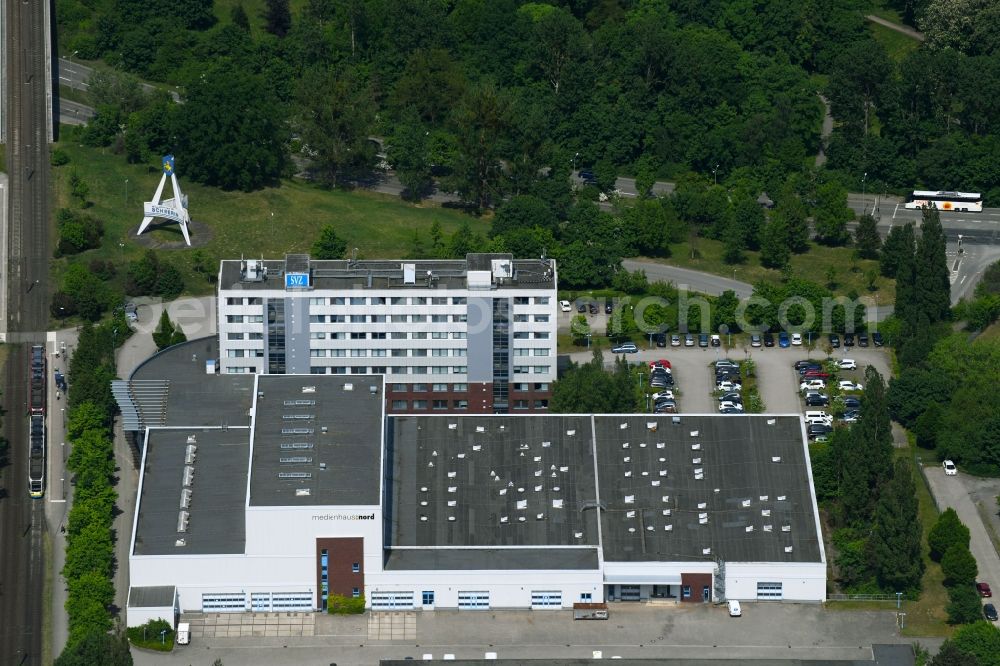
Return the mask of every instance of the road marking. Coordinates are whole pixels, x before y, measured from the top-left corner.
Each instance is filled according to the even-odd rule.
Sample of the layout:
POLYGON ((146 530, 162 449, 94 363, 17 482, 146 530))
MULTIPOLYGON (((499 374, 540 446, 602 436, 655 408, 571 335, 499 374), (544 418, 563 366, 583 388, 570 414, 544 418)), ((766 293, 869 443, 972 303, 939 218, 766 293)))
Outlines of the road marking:
POLYGON ((54 499, 49 499, 49 502, 52 503, 65 503, 68 501, 65 499, 60 499, 58 500, 54 499))

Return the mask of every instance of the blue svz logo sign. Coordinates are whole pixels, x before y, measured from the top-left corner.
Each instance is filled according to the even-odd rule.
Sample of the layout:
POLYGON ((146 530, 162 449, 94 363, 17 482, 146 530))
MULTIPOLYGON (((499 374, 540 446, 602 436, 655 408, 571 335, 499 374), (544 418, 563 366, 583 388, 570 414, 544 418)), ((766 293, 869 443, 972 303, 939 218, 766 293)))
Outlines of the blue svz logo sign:
POLYGON ((286 273, 285 278, 285 289, 294 288, 305 288, 309 287, 309 275, 306 273, 286 273))

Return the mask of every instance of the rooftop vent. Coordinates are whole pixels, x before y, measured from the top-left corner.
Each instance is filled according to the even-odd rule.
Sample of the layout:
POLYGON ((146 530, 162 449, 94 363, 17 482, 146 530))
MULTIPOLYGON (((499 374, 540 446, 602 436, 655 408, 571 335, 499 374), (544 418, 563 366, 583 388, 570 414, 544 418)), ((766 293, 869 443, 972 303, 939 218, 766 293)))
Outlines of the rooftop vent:
POLYGON ((186 448, 185 459, 185 464, 193 464, 195 460, 197 447, 193 444, 189 444, 186 448))
POLYGON ((175 547, 182 547, 186 546, 186 540, 182 538, 175 540, 175 547))
POLYGON ((569 437, 575 436, 576 432, 576 429, 566 430, 566 435, 569 437))
POLYGON ((451 430, 456 430, 458 424, 456 423, 449 423, 448 425, 448 429, 451 430))
POLYGON ((185 466, 183 474, 183 486, 191 486, 193 482, 194 468, 190 466, 185 466))
POLYGON ((793 551, 793 547, 791 546, 785 546, 784 548, 784 552, 787 553, 792 553, 793 551))
POLYGON ((770 418, 766 420, 767 425, 775 425, 776 421, 776 419, 772 418, 770 418))
POLYGON ((669 532, 673 530, 673 528, 672 524, 667 524, 664 526, 664 530, 669 532))
POLYGON ((742 500, 741 505, 742 507, 746 508, 750 507, 751 503, 751 499, 744 499, 746 500, 742 500))
POLYGON ((189 508, 192 496, 192 491, 186 488, 182 490, 180 502, 180 508, 185 509, 189 508))
POLYGON ((196 442, 196 436, 192 434, 187 436, 187 444, 195 444, 196 442))
POLYGON ((701 449, 701 445, 700 443, 696 443, 691 445, 691 450, 692 450, 696 451, 701 449))
POLYGON ((297 488, 294 494, 298 497, 310 496, 312 491, 308 488, 297 488))
POLYGON ((178 533, 182 533, 186 532, 189 520, 189 513, 183 510, 178 513, 177 530, 178 533))
POLYGON ((771 459, 772 462, 776 463, 780 463, 781 461, 781 457, 779 456, 773 456, 771 459))
POLYGON ((278 479, 302 479, 311 478, 312 474, 308 472, 278 472, 278 479))
POLYGON ((376 395, 378 392, 378 386, 376 385, 370 385, 369 387, 369 391, 371 395, 376 395))
POLYGON ((646 425, 647 429, 653 432, 657 430, 658 425, 656 421, 651 421, 646 423, 646 425))
POLYGON ((754 529, 753 525, 749 525, 745 527, 745 532, 750 533, 754 531, 754 529))
POLYGON ((485 426, 483 426, 479 425, 481 426, 476 426, 476 432, 479 433, 484 433, 486 430, 485 426))
POLYGON ((342 387, 344 391, 353 391, 354 388, 353 383, 347 382, 349 383, 344 383, 342 387))
POLYGON ((769 497, 768 495, 760 495, 759 498, 760 501, 768 501, 769 497))
POLYGON ((316 388, 313 384, 313 386, 303 386, 301 390, 302 394, 309 394, 314 393, 316 392, 316 388))
POLYGON ((707 556, 711 554, 711 548, 703 548, 702 553, 707 556))
POLYGON ((695 437, 699 436, 699 432, 698 430, 694 430, 689 432, 691 437, 695 437))
POLYGON ((619 427, 622 431, 623 430, 628 428, 628 423, 626 422, 622 422, 619 427))

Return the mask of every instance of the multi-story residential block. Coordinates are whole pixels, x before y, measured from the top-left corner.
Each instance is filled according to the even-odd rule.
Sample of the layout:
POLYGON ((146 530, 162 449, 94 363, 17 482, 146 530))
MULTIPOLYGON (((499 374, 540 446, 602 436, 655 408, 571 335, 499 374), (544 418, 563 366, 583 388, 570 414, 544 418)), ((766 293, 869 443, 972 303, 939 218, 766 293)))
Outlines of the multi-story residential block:
POLYGON ((545 411, 556 375, 556 328, 557 310, 555 262, 549 259, 517 260, 506 254, 469 254, 465 260, 395 261, 313 260, 307 255, 287 255, 284 260, 228 260, 221 262, 218 292, 219 367, 221 373, 385 375, 387 409, 392 413, 452 412, 497 413, 545 411))

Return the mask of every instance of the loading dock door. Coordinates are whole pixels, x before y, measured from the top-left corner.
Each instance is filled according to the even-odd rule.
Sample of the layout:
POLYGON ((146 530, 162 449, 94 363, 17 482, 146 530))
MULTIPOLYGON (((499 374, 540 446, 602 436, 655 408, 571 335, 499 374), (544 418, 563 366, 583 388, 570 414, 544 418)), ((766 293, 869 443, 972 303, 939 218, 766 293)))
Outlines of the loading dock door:
POLYGON ((246 593, 215 593, 215 594, 202 594, 202 612, 227 613, 225 612, 240 613, 246 611, 246 593))
POLYGON ((757 600, 781 600, 783 597, 783 584, 780 582, 757 582, 757 600))
POLYGON ((458 608, 461 610, 488 610, 490 606, 490 596, 488 591, 458 591, 458 608))
POLYGON ((372 610, 410 610, 414 608, 414 593, 411 591, 375 591, 371 593, 371 606, 372 610))
POLYGON ((560 609, 562 606, 562 595, 561 591, 532 591, 531 596, 531 608, 540 610, 551 609, 560 609))

